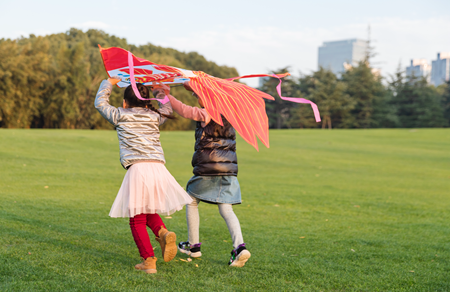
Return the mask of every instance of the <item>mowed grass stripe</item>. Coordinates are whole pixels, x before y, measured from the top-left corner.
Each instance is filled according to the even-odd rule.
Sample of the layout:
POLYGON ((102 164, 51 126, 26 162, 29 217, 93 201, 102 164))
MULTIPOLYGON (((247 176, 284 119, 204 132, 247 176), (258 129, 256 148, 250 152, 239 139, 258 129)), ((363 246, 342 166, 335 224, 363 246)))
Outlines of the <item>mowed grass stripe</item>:
MULTIPOLYGON (((134 271, 134 266, 140 259, 129 230, 127 219, 112 219, 107 216, 125 173, 120 165, 117 138, 115 131, 52 130, 1 130, 0 135, 0 261, 0 291, 181 291, 450 291, 450 233, 448 212, 450 205, 450 135, 449 129, 341 130, 288 130, 270 131, 270 149, 260 148, 259 152, 238 137, 239 179, 243 194, 243 204, 234 208, 242 226, 244 239, 253 255, 244 269, 231 269, 226 265, 232 247, 227 228, 214 205, 200 204, 202 259, 188 263, 180 260, 187 258, 180 254, 170 264, 158 259, 158 275, 148 275, 134 271)), ((194 146, 194 132, 162 132, 161 138, 169 170, 183 187, 192 174, 191 158, 194 146)), ((184 210, 163 221, 176 232, 179 240, 187 240, 185 215, 184 210)), ((157 257, 161 258, 159 246, 151 237, 157 257)))

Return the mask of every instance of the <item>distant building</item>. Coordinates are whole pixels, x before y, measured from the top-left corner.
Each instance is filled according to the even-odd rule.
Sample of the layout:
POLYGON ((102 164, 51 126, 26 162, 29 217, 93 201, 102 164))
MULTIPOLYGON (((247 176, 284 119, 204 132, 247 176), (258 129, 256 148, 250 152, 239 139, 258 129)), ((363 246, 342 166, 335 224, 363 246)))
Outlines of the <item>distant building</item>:
POLYGON ((432 61, 431 79, 431 83, 437 86, 446 82, 450 79, 450 53, 448 52, 446 53, 442 52, 437 54, 437 60, 432 61))
POLYGON ((356 66, 358 62, 363 61, 366 56, 368 50, 368 46, 367 41, 362 40, 358 39, 351 39, 347 40, 324 42, 322 46, 318 49, 318 66, 330 70, 337 75, 341 75, 347 68, 351 68, 351 66, 356 66))
POLYGON ((432 67, 428 62, 426 59, 412 59, 411 62, 410 66, 406 67, 406 76, 409 77, 413 76, 418 77, 425 77, 427 80, 429 84, 431 80, 431 73, 432 67))

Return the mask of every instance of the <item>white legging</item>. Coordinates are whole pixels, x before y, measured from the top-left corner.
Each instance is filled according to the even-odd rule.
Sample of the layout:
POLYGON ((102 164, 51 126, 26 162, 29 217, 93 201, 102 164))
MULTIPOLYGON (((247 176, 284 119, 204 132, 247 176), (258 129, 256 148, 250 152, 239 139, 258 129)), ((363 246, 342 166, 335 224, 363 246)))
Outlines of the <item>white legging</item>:
MULTIPOLYGON (((237 248, 240 244, 244 243, 239 221, 233 210, 232 205, 230 204, 219 203, 218 206, 220 214, 226 223, 232 239, 234 248, 237 248)), ((199 243, 199 216, 198 205, 200 201, 199 199, 192 197, 193 201, 186 206, 186 216, 188 228, 188 238, 191 245, 199 243)))

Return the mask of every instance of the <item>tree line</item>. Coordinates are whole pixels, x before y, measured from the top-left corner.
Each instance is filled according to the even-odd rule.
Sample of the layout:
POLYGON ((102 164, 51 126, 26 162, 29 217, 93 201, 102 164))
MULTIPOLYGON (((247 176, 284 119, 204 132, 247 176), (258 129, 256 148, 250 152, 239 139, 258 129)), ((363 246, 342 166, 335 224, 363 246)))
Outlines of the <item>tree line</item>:
MULTIPOLYGON (((71 29, 65 33, 54 34, 46 36, 36 36, 32 35, 14 40, 0 39, 0 128, 56 128, 79 129, 113 129, 98 113, 93 106, 96 92, 101 81, 107 77, 98 48, 98 43, 103 47, 120 47, 131 51, 139 57, 161 64, 205 72, 217 77, 224 78, 238 76, 237 69, 230 67, 217 65, 195 52, 186 53, 149 44, 138 46, 128 44, 126 40, 98 30, 90 30, 86 32, 76 29, 71 29)), ((428 84, 425 79, 416 77, 406 78, 400 70, 393 76, 385 80, 370 67, 369 62, 365 61, 338 76, 322 68, 314 72, 298 77, 288 77, 283 79, 282 92, 284 96, 301 97, 312 100, 318 105, 322 119, 322 123, 315 123, 311 106, 283 101, 278 98, 274 101, 267 101, 266 106, 270 128, 347 128, 448 127, 450 123, 450 82, 437 87, 428 84)), ((185 119, 177 119, 163 125, 164 130, 182 130, 191 129, 195 126, 193 122, 185 119)), ((172 94, 187 104, 196 105, 196 99, 182 87, 173 87, 172 94)), ((278 80, 273 78, 265 80, 260 89, 276 97, 278 80)), ((117 107, 121 105, 124 90, 114 89, 111 96, 111 103, 117 107)), ((283 68, 272 73, 286 73, 289 68, 283 68)))
MULTIPOLYGON (((237 70, 231 67, 221 66, 207 60, 199 54, 194 52, 185 53, 169 48, 164 48, 150 44, 136 46, 128 44, 125 39, 116 37, 99 30, 90 30, 86 32, 76 29, 71 29, 65 33, 54 34, 46 36, 37 36, 31 35, 27 38, 23 37, 15 40, 5 39, 0 39, 0 127, 7 128, 54 128, 77 129, 112 129, 111 125, 101 117, 93 105, 96 93, 101 80, 108 78, 98 47, 98 43, 103 47, 119 47, 129 50, 139 57, 161 64, 206 72, 217 77, 226 78, 238 76, 237 70)), ((174 130, 181 130, 193 128, 193 123, 185 119, 178 119, 162 125, 165 129, 174 130)), ((185 103, 193 105, 197 103, 196 99, 181 86, 173 88, 172 93, 185 103)), ((121 106, 123 97, 123 89, 114 88, 110 100, 112 105, 121 106)))
MULTIPOLYGON (((425 77, 407 76, 399 69, 396 73, 385 80, 374 70, 370 66, 368 61, 364 61, 349 69, 339 77, 332 72, 323 68, 309 74, 303 75, 297 78, 293 77, 284 78, 282 85, 282 92, 284 96, 301 97, 308 99, 316 103, 321 113, 322 123, 316 123, 313 116, 313 112, 309 105, 288 103, 278 99, 266 102, 266 107, 271 128, 392 128, 445 127, 450 126, 450 81, 437 87, 428 84, 425 77)), ((275 88, 279 81, 275 79, 266 79, 260 89, 274 96, 278 95, 275 88)), ((288 71, 286 67, 271 73, 280 73, 288 71)))

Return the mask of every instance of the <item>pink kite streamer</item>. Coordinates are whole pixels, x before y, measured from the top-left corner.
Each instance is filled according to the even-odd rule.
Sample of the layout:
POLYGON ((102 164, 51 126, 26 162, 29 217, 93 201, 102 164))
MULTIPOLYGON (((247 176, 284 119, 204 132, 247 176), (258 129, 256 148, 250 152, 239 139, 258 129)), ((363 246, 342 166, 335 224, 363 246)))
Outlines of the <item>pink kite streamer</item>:
POLYGON ((137 97, 141 100, 150 100, 142 98, 138 90, 136 85, 134 73, 134 69, 133 56, 131 52, 128 52, 128 62, 130 74, 130 80, 132 88, 136 96, 137 97))
POLYGON ((284 98, 281 94, 281 86, 282 80, 280 79, 286 76, 291 74, 287 73, 283 73, 285 74, 277 74, 279 75, 273 74, 270 75, 266 74, 261 74, 247 75, 236 77, 225 79, 232 81, 238 79, 250 78, 259 77, 274 77, 278 79, 279 79, 280 83, 279 84, 276 88, 277 88, 278 95, 279 95, 281 99, 293 102, 298 103, 310 104, 313 110, 316 122, 321 122, 320 115, 317 105, 311 101, 303 98, 285 97, 284 98))
POLYGON ((158 100, 160 103, 165 104, 170 101, 167 95, 165 95, 164 99, 158 99, 154 98, 153 100, 158 100))
POLYGON ((274 77, 279 79, 280 82, 279 83, 276 88, 279 95, 281 99, 293 102, 298 103, 310 104, 313 110, 316 122, 320 122, 321 120, 319 111, 317 105, 311 101, 303 98, 285 97, 284 98, 281 94, 281 85, 282 81, 281 78, 280 78, 274 74, 273 75, 274 77))
POLYGON ((138 89, 137 88, 134 73, 134 69, 133 56, 131 52, 128 52, 128 62, 130 74, 130 80, 132 88, 137 98, 141 100, 156 100, 164 104, 168 102, 169 102, 169 97, 168 99, 167 95, 161 100, 162 99, 150 98, 146 99, 141 97, 141 96, 138 89))

